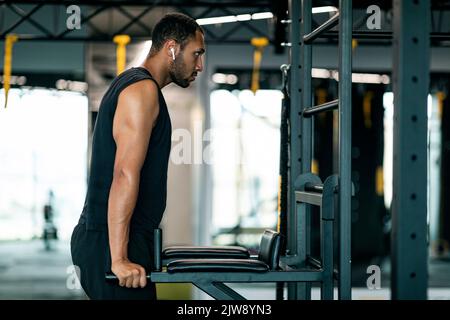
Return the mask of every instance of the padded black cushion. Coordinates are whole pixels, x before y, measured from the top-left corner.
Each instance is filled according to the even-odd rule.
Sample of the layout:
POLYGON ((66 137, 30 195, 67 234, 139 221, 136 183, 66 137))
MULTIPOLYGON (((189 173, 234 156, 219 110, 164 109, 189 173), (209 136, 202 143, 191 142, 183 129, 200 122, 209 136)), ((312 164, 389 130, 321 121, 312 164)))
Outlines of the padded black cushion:
POLYGON ((176 260, 168 263, 167 270, 169 273, 182 272, 266 272, 269 270, 269 266, 265 263, 261 261, 252 259, 184 259, 180 260, 176 260))
POLYGON ((163 259, 171 259, 180 258, 185 259, 196 258, 194 259, 203 258, 212 258, 219 259, 223 258, 240 259, 248 259, 250 255, 248 250, 246 248, 235 246, 172 246, 164 249, 163 253, 163 259))
POLYGON ((260 244, 260 248, 259 252, 258 259, 266 263, 269 267, 272 270, 276 269, 278 265, 279 261, 280 241, 281 241, 279 233, 267 229, 264 233, 261 240, 260 244))

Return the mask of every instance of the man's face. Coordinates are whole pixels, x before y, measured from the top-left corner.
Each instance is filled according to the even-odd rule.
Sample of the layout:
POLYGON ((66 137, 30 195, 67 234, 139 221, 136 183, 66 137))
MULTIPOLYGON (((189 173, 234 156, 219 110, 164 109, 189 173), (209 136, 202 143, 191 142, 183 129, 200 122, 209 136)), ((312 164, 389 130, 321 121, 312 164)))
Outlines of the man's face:
POLYGON ((203 55, 205 52, 204 38, 203 34, 199 31, 197 31, 195 37, 190 39, 182 51, 178 53, 169 71, 170 76, 172 81, 181 87, 185 88, 188 87, 191 82, 194 81, 197 74, 203 70, 203 55))

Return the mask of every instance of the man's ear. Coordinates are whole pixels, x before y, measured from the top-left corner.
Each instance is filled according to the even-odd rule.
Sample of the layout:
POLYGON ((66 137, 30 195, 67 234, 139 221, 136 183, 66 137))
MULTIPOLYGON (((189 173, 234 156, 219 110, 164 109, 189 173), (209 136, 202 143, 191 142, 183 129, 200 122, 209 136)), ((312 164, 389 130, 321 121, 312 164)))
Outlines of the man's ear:
POLYGON ((173 59, 173 55, 176 57, 179 51, 179 47, 178 43, 174 40, 171 39, 171 40, 166 41, 165 45, 164 46, 165 54, 170 57, 171 61, 173 59), (172 50, 173 48, 173 52, 172 54, 172 50))

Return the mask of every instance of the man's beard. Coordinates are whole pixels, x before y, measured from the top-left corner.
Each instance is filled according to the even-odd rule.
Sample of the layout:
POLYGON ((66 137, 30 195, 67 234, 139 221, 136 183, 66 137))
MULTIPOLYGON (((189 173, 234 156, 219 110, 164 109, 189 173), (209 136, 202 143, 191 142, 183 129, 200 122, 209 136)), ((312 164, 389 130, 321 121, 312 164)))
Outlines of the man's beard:
POLYGON ((169 74, 171 78, 172 81, 179 86, 183 88, 187 88, 189 86, 190 82, 188 78, 184 78, 184 75, 185 65, 182 61, 180 57, 174 61, 174 62, 171 69, 169 70, 169 74))

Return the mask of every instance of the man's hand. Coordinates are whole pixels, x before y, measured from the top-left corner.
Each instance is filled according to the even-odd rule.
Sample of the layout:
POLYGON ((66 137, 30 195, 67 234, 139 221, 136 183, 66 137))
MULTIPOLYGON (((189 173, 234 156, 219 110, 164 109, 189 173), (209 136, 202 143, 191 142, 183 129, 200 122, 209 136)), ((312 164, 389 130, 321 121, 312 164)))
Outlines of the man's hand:
POLYGON ((137 264, 133 263, 128 260, 120 260, 112 263, 111 271, 118 277, 119 281, 119 285, 123 287, 124 286, 128 288, 137 288, 140 286, 142 288, 146 287, 147 282, 145 269, 141 266, 137 264))

